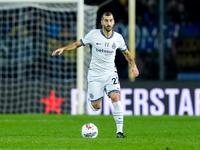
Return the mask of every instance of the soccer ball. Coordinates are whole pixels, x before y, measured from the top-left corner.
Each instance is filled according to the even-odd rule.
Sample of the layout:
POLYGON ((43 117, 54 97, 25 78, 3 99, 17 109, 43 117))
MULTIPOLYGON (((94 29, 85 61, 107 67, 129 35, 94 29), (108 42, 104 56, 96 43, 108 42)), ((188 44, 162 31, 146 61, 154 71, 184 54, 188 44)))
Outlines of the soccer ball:
POLYGON ((82 127, 81 133, 84 139, 85 138, 96 138, 98 134, 98 128, 92 123, 86 123, 88 124, 84 124, 82 127))

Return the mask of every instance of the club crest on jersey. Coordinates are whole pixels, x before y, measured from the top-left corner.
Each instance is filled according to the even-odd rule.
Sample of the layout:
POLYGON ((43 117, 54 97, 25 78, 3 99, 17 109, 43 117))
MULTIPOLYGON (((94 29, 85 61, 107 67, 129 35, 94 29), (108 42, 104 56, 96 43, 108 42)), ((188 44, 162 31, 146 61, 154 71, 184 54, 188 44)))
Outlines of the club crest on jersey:
POLYGON ((105 47, 108 47, 109 45, 109 43, 105 42, 105 47))
POLYGON ((94 96, 91 92, 89 95, 91 100, 92 98, 93 100, 94 96))
POLYGON ((113 41, 112 48, 115 49, 116 49, 116 45, 113 41))

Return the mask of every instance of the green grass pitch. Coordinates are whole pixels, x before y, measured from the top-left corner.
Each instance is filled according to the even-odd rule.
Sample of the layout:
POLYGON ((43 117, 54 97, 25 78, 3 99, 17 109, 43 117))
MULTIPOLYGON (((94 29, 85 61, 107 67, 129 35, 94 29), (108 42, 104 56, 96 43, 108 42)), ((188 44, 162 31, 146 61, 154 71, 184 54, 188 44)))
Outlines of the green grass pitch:
POLYGON ((116 126, 112 115, 108 116, 102 116, 104 115, 97 116, 79 115, 75 116, 67 115, 56 115, 53 114, 49 115, 0 115, 0 150, 24 150, 28 149, 33 150, 200 150, 200 118, 195 116, 191 117, 187 116, 124 116, 124 134, 128 137, 125 139, 120 139, 116 138, 116 126), (96 139, 86 139, 81 137, 81 128, 84 124, 89 122, 93 123, 98 127, 99 133, 96 139))

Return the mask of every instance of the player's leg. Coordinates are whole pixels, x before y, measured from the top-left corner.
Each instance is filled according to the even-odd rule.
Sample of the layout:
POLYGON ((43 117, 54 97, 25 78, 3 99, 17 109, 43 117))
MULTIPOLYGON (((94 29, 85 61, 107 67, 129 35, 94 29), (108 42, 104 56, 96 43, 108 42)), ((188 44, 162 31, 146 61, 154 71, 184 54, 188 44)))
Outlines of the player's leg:
POLYGON ((88 82, 88 95, 89 93, 88 101, 90 106, 93 110, 98 111, 100 108, 101 110, 102 104, 103 90, 104 88, 102 84, 102 82, 88 82))
POLYGON ((102 104, 102 100, 101 99, 95 102, 90 101, 90 106, 93 110, 98 111, 100 108, 101 110, 102 104))
POLYGON ((123 135, 123 112, 122 105, 120 99, 120 93, 118 92, 111 92, 110 95, 109 95, 112 101, 113 106, 114 108, 113 115, 116 122, 117 130, 117 137, 120 138, 125 138, 127 137, 123 135))
POLYGON ((106 85, 106 91, 107 95, 111 98, 114 109, 113 111, 113 115, 116 122, 117 130, 117 137, 121 138, 125 138, 127 137, 123 135, 123 112, 122 105, 120 99, 120 85, 118 80, 118 76, 117 73, 113 73, 108 79, 108 81, 106 85))

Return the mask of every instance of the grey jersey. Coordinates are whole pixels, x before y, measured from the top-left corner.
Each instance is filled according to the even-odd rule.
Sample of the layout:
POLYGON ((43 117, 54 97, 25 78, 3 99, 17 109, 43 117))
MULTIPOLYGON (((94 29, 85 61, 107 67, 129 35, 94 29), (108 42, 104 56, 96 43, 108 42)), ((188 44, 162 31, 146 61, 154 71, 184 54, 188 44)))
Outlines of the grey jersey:
POLYGON ((104 34, 102 30, 103 29, 93 29, 83 38, 80 40, 83 46, 90 44, 91 61, 89 66, 88 75, 89 80, 93 80, 93 79, 102 77, 112 72, 116 71, 115 62, 116 50, 118 49, 122 52, 126 51, 127 49, 123 37, 118 33, 113 31, 111 37, 107 38, 104 34))

